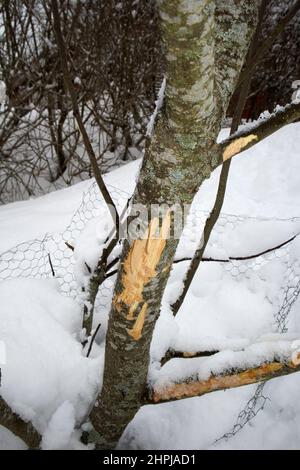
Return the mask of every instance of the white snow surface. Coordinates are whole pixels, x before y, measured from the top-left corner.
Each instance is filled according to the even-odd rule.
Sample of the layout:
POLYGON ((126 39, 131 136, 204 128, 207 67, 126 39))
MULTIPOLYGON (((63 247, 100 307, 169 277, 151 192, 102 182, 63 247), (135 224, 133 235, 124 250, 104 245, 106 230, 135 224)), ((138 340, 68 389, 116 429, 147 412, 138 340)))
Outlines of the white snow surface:
POLYGON ((6 85, 4 81, 0 80, 0 108, 1 110, 1 105, 3 105, 6 99, 6 85))
POLYGON ((16 279, 0 282, 0 289, 1 308, 0 313, 0 336, 6 347, 6 364, 1 366, 2 373, 1 394, 14 410, 26 420, 31 420, 42 434, 47 429, 46 446, 50 445, 49 428, 54 430, 56 421, 48 423, 64 401, 68 401, 74 409, 74 418, 79 422, 84 416, 99 384, 99 371, 101 364, 101 353, 97 359, 88 359, 83 356, 80 342, 75 338, 81 326, 81 309, 73 300, 60 294, 56 280, 28 279, 16 279))
MULTIPOLYGON (((42 449, 82 449, 79 432, 75 429, 84 418, 101 384, 104 359, 104 336, 107 312, 97 312, 97 320, 103 320, 102 332, 90 358, 84 356, 79 339, 83 309, 74 300, 61 293, 57 281, 52 279, 19 279, 0 281, 0 341, 5 343, 6 363, 1 365, 2 375, 1 394, 11 407, 25 419, 31 420, 42 435, 42 449)), ((164 386, 171 380, 177 380, 192 375, 203 379, 233 364, 250 366, 262 358, 272 360, 276 351, 281 358, 287 357, 290 351, 299 347, 300 329, 300 318, 297 312, 300 302, 296 301, 290 313, 287 334, 278 336, 273 315, 279 307, 277 298, 287 267, 275 257, 266 260, 258 266, 252 261, 247 262, 244 276, 235 276, 221 263, 201 263, 183 306, 177 316, 173 317, 169 306, 180 291, 187 262, 175 264, 164 297, 160 316, 152 341, 149 380, 164 386), (213 356, 195 359, 174 359, 160 369, 159 361, 169 347, 194 351, 221 351, 213 356)), ((256 385, 211 394, 174 403, 142 407, 126 430, 119 444, 120 448, 147 449, 205 449, 210 448, 241 449, 300 448, 300 406, 299 401, 300 373, 267 382, 264 394, 270 398, 261 412, 236 435, 227 440, 215 441, 232 428, 239 414, 255 391, 256 385)), ((299 170, 300 122, 286 127, 233 160, 223 212, 232 215, 232 219, 213 235, 205 255, 224 259, 258 253, 280 244, 300 232, 300 197, 299 170)), ((87 181, 39 198, 0 207, 0 253, 24 241, 42 237, 47 233, 60 233, 67 227, 91 182, 87 181)), ((80 286, 85 284, 85 262, 93 268, 110 228, 109 218, 104 210, 96 219, 92 219, 74 242, 75 273, 80 286)), ((133 162, 104 176, 109 187, 132 193, 140 163, 133 162)), ((202 186, 193 203, 193 211, 209 211, 213 203, 220 172, 219 168, 202 186)), ((192 219, 177 250, 176 258, 192 255, 199 237, 199 229, 193 231, 192 219)), ((24 444, 4 428, 0 428, 0 449, 23 449, 24 444)), ((289 251, 290 261, 298 262, 300 250, 300 237, 296 237, 289 251)), ((229 130, 222 130, 220 139, 226 138, 229 130)))

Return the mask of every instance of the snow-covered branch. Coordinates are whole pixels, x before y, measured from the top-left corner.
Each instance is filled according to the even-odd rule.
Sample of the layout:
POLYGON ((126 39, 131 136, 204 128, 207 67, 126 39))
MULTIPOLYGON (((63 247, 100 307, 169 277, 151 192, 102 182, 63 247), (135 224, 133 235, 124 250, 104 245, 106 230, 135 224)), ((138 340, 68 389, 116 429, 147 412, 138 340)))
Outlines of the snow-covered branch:
POLYGON ((270 115, 265 119, 260 119, 251 125, 247 125, 246 128, 239 131, 218 145, 219 156, 218 165, 230 159, 241 152, 248 149, 288 124, 289 124, 300 118, 300 101, 298 100, 281 108, 280 108, 270 115))
POLYGON ((38 448, 40 443, 41 438, 39 434, 36 430, 31 423, 23 421, 20 416, 13 412, 11 408, 7 404, 1 396, 0 399, 0 425, 6 428, 25 442, 30 449, 38 448))
POLYGON ((158 403, 200 396, 214 391, 228 389, 263 381, 300 371, 300 340, 286 340, 284 335, 271 335, 252 344, 241 351, 224 350, 206 357, 190 358, 196 355, 195 353, 182 353, 182 359, 172 359, 162 368, 158 378, 148 391, 144 403, 158 403), (186 364, 182 368, 182 360, 186 364))

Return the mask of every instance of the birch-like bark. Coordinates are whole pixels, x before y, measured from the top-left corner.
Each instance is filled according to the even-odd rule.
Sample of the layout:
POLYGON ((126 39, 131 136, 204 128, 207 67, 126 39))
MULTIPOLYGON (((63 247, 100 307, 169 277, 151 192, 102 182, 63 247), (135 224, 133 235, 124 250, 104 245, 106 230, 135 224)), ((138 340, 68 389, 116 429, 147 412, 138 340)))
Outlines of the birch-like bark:
MULTIPOLYGON (((251 0, 228 1, 165 0, 159 2, 166 52, 167 74, 166 100, 163 114, 159 119, 144 158, 133 200, 133 204, 141 204, 150 209, 151 204, 190 204, 203 181, 210 176, 212 170, 218 162, 213 151, 223 115, 239 75, 256 21, 258 2, 251 0), (216 71, 216 55, 228 54, 217 77, 216 71), (215 17, 215 6, 223 10, 222 26, 217 28, 215 17)), ((96 441, 96 448, 114 448, 127 425, 139 409, 146 383, 149 360, 149 351, 154 327, 159 314, 161 301, 178 242, 172 235, 174 227, 174 218, 171 212, 165 211, 160 229, 158 217, 152 216, 147 220, 140 220, 144 238, 134 240, 129 237, 125 242, 108 324, 104 377, 102 391, 91 414, 91 420, 98 434, 96 441)))

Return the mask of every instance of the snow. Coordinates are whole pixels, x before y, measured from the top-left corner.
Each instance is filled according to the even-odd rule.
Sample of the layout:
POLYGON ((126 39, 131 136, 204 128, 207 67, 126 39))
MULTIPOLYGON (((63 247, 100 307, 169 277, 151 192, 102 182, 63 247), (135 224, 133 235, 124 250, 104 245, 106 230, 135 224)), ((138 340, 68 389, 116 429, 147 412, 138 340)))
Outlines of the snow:
POLYGON ((75 418, 75 412, 74 408, 72 404, 66 401, 61 405, 59 407, 53 415, 43 435, 42 444, 42 450, 58 450, 63 449, 67 447, 70 441, 76 423, 75 418))
POLYGON ((78 76, 74 78, 74 84, 78 86, 81 86, 82 84, 80 77, 79 78, 78 76))
POLYGON ((298 104, 296 103, 300 102, 300 80, 297 80, 292 83, 292 89, 294 89, 295 90, 292 95, 292 101, 294 104, 298 104))
POLYGON ((108 209, 104 207, 98 217, 89 221, 84 228, 75 243, 74 251, 75 265, 75 277, 80 287, 87 288, 91 273, 93 273, 97 265, 98 260, 101 258, 103 250, 108 244, 110 240, 109 236, 113 229, 114 225, 108 209))
POLYGON ((5 103, 6 97, 6 83, 5 85, 4 81, 0 80, 0 109, 1 111, 1 106, 5 103))
MULTIPOLYGON (((298 235, 293 242, 266 257, 240 262, 201 264, 185 302, 177 316, 173 317, 170 306, 180 291, 187 262, 175 263, 166 291, 151 347, 150 381, 164 387, 172 380, 178 380, 191 375, 202 379, 233 365, 250 366, 263 359, 295 357, 299 349, 300 321, 296 314, 300 304, 299 298, 289 314, 288 333, 278 336, 275 318, 284 298, 281 288, 288 282, 294 287, 300 278, 298 266, 300 239, 298 235), (169 348, 193 351, 220 351, 213 356, 194 359, 174 359, 160 368, 159 361, 169 348)), ((82 423, 101 384, 104 360, 104 338, 108 311, 102 298, 96 310, 96 321, 102 324, 90 357, 86 359, 80 343, 82 309, 76 300, 61 293, 59 279, 18 279, 4 280, 0 284, 0 342, 4 342, 6 359, 1 363, 2 375, 1 393, 10 406, 25 419, 30 419, 42 435, 42 448, 47 449, 81 449, 80 432, 73 429, 82 423)), ((172 449, 236 448, 298 448, 300 436, 300 408, 298 397, 300 377, 298 373, 268 382, 264 394, 270 397, 261 413, 231 439, 214 442, 233 427, 238 415, 255 391, 256 385, 211 394, 175 403, 142 407, 128 427, 120 443, 120 448, 172 449)), ((279 245, 300 232, 299 200, 300 196, 299 176, 300 172, 299 148, 300 122, 286 127, 233 160, 228 185, 222 216, 204 255, 225 259, 230 257, 249 256, 279 245)), ((43 197, 0 207, 0 253, 30 239, 43 239, 46 233, 59 234, 67 228, 82 199, 86 201, 80 213, 83 217, 86 211, 92 212, 88 196, 93 181, 86 181, 63 190, 53 192, 43 197)), ((85 262, 93 269, 103 249, 111 224, 108 213, 99 207, 95 218, 85 218, 79 236, 69 242, 74 243, 75 273, 79 286, 85 286, 88 278, 85 262)), ((194 201, 188 225, 175 257, 192 256, 208 211, 213 203, 220 169, 202 186, 194 201)), ((104 176, 116 201, 122 195, 122 206, 132 194, 140 164, 138 160, 104 176)), ((25 444, 0 427, 0 449, 23 448, 25 444)), ((111 278, 104 288, 111 293, 115 278, 111 278)), ((222 130, 220 140, 228 137, 228 130, 222 130)), ((65 266, 62 259, 60 269, 65 266)))
POLYGON ((6 363, 6 350, 5 343, 2 341, 0 341, 0 367, 1 365, 6 363))
MULTIPOLYGON (((39 198, 9 204, 0 207, 0 224, 1 228, 0 245, 0 253, 20 243, 31 239, 43 237, 46 232, 53 233, 63 231, 69 223, 74 213, 81 204, 84 193, 88 192, 92 182, 90 179, 76 184, 68 188, 53 192, 39 198)), ((121 168, 115 170, 104 176, 104 181, 108 186, 109 190, 113 193, 116 187, 127 194, 133 192, 135 181, 135 177, 139 168, 139 162, 131 162, 121 168)))
MULTIPOLYGON (((76 333, 80 330, 82 313, 78 305, 71 299, 60 294, 56 280, 20 279, 1 282, 0 287, 1 308, 0 315, 0 336, 6 347, 6 363, 1 366, 2 373, 1 394, 14 410, 27 420, 31 420, 40 432, 44 431, 56 410, 66 401, 70 402, 76 412, 74 419, 78 422, 84 417, 86 412, 99 384, 100 377, 99 373, 101 361, 101 355, 95 359, 85 358, 82 354, 81 344, 76 338, 76 333)), ((50 441, 48 426, 46 443, 50 441)), ((50 426, 54 427, 57 421, 56 417, 50 426)))
POLYGON ((155 382, 155 389, 161 391, 171 383, 178 382, 183 382, 191 377, 196 380, 205 381, 212 375, 218 375, 232 369, 244 369, 253 368, 266 362, 280 361, 284 362, 295 357, 299 350, 293 351, 293 344, 296 343, 291 337, 284 335, 279 340, 278 335, 274 335, 274 338, 271 337, 267 338, 263 337, 259 338, 253 343, 239 351, 234 351, 227 349, 208 357, 185 359, 172 359, 163 366, 157 375, 155 382))
POLYGON ((160 87, 160 89, 158 93, 158 97, 156 101, 155 102, 155 108, 149 120, 147 127, 147 136, 151 136, 153 132, 154 127, 157 116, 162 107, 164 99, 164 96, 166 84, 166 78, 164 78, 160 87))

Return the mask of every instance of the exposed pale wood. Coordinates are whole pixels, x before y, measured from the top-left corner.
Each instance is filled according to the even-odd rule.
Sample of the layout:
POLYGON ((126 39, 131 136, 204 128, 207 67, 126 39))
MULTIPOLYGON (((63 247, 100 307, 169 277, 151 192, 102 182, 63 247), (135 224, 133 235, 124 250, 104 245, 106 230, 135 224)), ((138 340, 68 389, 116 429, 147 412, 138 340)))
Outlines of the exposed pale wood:
POLYGON ((163 388, 153 388, 145 399, 146 403, 159 403, 200 396, 214 391, 234 388, 259 382, 269 380, 273 378, 294 373, 300 370, 300 353, 297 353, 291 361, 286 363, 274 362, 263 364, 255 368, 244 370, 239 370, 232 372, 228 372, 218 376, 212 376, 208 379, 203 381, 197 381, 193 380, 180 383, 173 383, 163 388))
POLYGON ((134 324, 132 328, 127 329, 128 334, 136 341, 141 338, 144 324, 148 308, 148 303, 143 300, 143 292, 146 286, 157 274, 156 269, 159 263, 166 244, 169 233, 171 222, 171 216, 169 210, 163 220, 161 229, 159 229, 159 219, 155 218, 151 220, 144 236, 140 239, 135 240, 124 262, 124 271, 122 280, 123 290, 114 296, 113 303, 116 309, 119 313, 124 303, 129 309, 126 316, 127 320, 134 321, 134 324), (137 316, 136 312, 140 310, 137 316))
POLYGON ((241 137, 236 139, 226 147, 225 148, 223 152, 223 161, 225 161, 229 159, 234 155, 243 151, 243 149, 247 147, 250 143, 258 140, 258 136, 254 134, 251 134, 244 137, 241 137))

